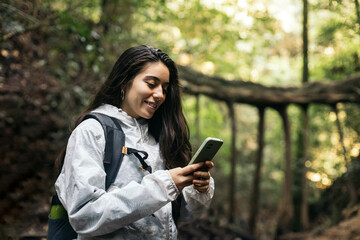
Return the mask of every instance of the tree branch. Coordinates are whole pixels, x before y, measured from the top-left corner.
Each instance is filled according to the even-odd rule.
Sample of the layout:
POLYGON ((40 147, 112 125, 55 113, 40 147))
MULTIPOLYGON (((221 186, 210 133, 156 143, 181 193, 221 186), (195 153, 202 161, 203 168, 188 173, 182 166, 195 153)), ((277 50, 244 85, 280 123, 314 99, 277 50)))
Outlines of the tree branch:
POLYGON ((339 102, 349 102, 360 103, 360 74, 349 77, 341 81, 315 82, 307 83, 300 87, 268 87, 260 84, 238 80, 228 81, 220 77, 213 76, 208 76, 184 66, 179 66, 180 77, 184 93, 193 94, 202 94, 218 100, 248 104, 260 107, 275 107, 280 105, 295 104, 303 105, 312 103, 331 104, 335 104, 339 102))

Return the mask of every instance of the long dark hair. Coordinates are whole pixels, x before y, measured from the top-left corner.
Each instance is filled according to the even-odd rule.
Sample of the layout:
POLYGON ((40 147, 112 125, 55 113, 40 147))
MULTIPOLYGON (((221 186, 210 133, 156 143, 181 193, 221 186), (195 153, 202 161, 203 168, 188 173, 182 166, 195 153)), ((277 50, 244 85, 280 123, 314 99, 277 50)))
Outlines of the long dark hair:
MULTIPOLYGON (((184 167, 189 161, 191 157, 191 146, 189 140, 190 135, 188 126, 182 110, 178 72, 175 64, 168 55, 160 50, 150 46, 141 46, 133 47, 128 49, 119 57, 105 82, 101 86, 91 103, 76 121, 75 127, 79 124, 87 113, 95 109, 103 104, 110 104, 120 108, 122 102, 121 91, 125 91, 126 87, 130 84, 135 77, 144 67, 147 63, 162 62, 168 68, 170 75, 169 84, 166 97, 164 102, 149 121, 149 132, 159 143, 162 156, 168 169, 179 167, 184 167)), ((55 164, 61 168, 65 155, 66 148, 59 154, 55 164)))

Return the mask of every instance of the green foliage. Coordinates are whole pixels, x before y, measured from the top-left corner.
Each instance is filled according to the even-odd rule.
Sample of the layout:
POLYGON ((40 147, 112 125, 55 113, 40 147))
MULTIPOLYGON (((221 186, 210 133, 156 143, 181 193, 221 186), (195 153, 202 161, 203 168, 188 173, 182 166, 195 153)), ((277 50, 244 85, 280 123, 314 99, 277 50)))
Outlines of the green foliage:
POLYGON ((338 30, 345 27, 345 24, 341 20, 334 17, 330 19, 321 26, 319 30, 319 34, 317 40, 318 44, 321 45, 326 46, 331 44, 335 42, 335 35, 338 30))
MULTIPOLYGON (((222 113, 228 112, 226 105, 212 101, 209 99, 204 97, 200 97, 200 111, 199 115, 200 123, 200 138, 202 142, 206 137, 214 137, 223 139, 225 143, 230 143, 230 132, 227 127, 229 123, 226 119, 228 117, 222 113)), ((196 118, 195 108, 196 100, 194 97, 186 97, 183 101, 183 105, 185 114, 190 128, 191 137, 191 141, 194 146, 193 152, 195 152, 200 143, 197 143, 195 138, 196 128, 195 124, 196 118)), ((226 147, 222 147, 216 157, 223 160, 216 162, 219 166, 223 166, 229 170, 228 162, 226 159, 230 158, 229 157, 229 151, 226 147)))
POLYGON ((335 80, 342 79, 346 76, 356 72, 360 71, 359 54, 359 47, 360 41, 359 26, 356 22, 356 15, 353 1, 346 0, 348 1, 331 1, 330 5, 318 5, 312 13, 320 16, 314 19, 314 24, 316 27, 313 38, 316 44, 316 45, 311 56, 312 62, 310 66, 311 77, 315 79, 333 79, 335 80))
MULTIPOLYGON (((345 78, 346 76, 351 75, 360 70, 360 60, 359 62, 360 51, 358 47, 359 39, 356 44, 355 40, 354 43, 349 42, 348 47, 339 53, 335 53, 331 56, 327 55, 316 56, 320 60, 313 65, 317 66, 313 69, 314 76, 320 76, 326 79, 341 80, 345 78)), ((330 51, 333 48, 329 47, 330 51)))

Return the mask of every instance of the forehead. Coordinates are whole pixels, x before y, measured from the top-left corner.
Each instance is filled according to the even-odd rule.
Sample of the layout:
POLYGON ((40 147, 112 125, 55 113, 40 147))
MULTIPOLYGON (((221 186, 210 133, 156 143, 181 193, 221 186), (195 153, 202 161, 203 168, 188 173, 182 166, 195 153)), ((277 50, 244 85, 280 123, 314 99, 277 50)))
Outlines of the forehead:
POLYGON ((170 73, 168 68, 161 62, 150 62, 145 65, 142 70, 138 75, 139 76, 143 78, 147 78, 157 80, 161 82, 162 84, 166 83, 168 84, 170 80, 170 73))

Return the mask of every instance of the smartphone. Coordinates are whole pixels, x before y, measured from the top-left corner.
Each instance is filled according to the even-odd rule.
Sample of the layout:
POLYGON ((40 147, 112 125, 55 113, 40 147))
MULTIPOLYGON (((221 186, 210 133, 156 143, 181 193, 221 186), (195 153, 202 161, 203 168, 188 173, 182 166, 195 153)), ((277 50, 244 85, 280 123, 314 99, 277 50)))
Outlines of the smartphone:
POLYGON ((200 162, 209 161, 211 161, 222 145, 223 144, 223 140, 216 138, 215 138, 210 137, 206 138, 197 151, 194 155, 188 165, 200 162))

